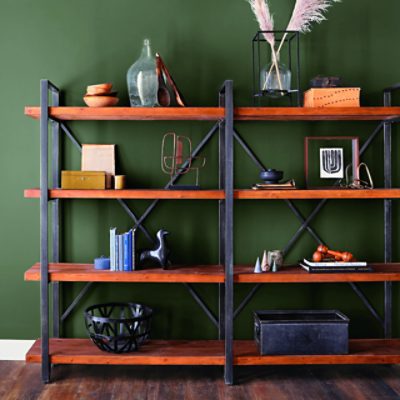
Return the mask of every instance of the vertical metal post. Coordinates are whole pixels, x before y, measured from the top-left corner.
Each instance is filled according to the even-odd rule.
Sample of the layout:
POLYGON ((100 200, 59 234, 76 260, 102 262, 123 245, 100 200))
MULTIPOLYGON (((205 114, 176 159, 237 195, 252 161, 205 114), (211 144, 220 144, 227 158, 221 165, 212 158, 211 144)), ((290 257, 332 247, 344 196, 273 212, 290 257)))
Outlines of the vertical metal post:
POLYGON ((297 106, 300 107, 301 107, 302 94, 301 92, 300 85, 300 43, 299 32, 296 32, 296 36, 297 52, 297 70, 296 74, 297 80, 297 90, 298 88, 297 97, 297 106))
POLYGON ((225 265, 225 384, 233 384, 233 291, 233 157, 234 153, 233 142, 233 120, 234 116, 233 97, 233 81, 226 81, 225 84, 225 182, 224 186, 225 192, 225 241, 224 245, 225 265))
MULTIPOLYGON (((391 166, 392 162, 391 154, 392 126, 391 122, 385 122, 383 127, 384 131, 384 188, 392 188, 392 170, 391 166)), ((384 199, 384 262, 387 263, 392 261, 392 199, 384 199)), ((390 338, 392 335, 392 282, 384 282, 384 334, 385 338, 390 338)), ((391 91, 384 91, 384 106, 387 107, 391 106, 391 91)))
MULTIPOLYGON (((60 188, 60 124, 56 121, 52 121, 52 188, 60 188)), ((59 198, 52 201, 52 262, 56 263, 60 262, 60 254, 59 250, 60 242, 60 221, 59 198)), ((53 282, 52 284, 53 294, 52 292, 53 300, 52 308, 53 310, 53 337, 60 337, 60 282, 53 282)), ((52 106, 59 106, 60 96, 59 91, 53 87, 51 88, 52 94, 52 106)))
POLYGON ((49 348, 49 315, 48 292, 48 91, 49 85, 47 80, 41 80, 41 105, 40 128, 40 220, 40 271, 41 279, 40 283, 41 323, 41 346, 42 368, 42 378, 45 383, 49 383, 50 377, 49 348))
MULTIPOLYGON (((219 125, 219 189, 224 189, 225 185, 225 125, 222 120, 219 125)), ((221 266, 225 264, 225 200, 219 200, 219 258, 218 262, 221 266)), ((218 284, 219 304, 219 319, 218 338, 222 341, 225 337, 225 284, 218 284)), ((219 103, 219 107, 225 107, 225 94, 220 92, 219 103)))

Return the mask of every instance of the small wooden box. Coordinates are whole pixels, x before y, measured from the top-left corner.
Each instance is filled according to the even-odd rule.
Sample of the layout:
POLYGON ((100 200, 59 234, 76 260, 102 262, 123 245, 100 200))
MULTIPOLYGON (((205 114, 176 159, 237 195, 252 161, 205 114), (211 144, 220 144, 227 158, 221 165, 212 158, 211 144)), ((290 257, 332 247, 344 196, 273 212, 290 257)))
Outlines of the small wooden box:
POLYGON ((304 107, 360 107, 360 94, 361 88, 352 88, 314 88, 307 90, 304 94, 304 107))
POLYGON ((61 171, 61 189, 106 189, 106 173, 99 171, 61 171))

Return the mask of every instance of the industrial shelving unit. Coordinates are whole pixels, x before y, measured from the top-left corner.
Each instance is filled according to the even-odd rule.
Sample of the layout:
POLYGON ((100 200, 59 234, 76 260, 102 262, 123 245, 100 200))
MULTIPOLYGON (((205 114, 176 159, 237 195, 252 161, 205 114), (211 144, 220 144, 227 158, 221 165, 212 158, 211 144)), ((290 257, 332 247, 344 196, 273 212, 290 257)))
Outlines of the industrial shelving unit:
POLYGON ((225 171, 232 171, 232 159, 226 157, 225 148, 231 148, 233 117, 232 81, 225 82, 219 94, 219 107, 197 108, 116 108, 59 107, 60 90, 47 80, 41 80, 41 107, 26 107, 25 114, 40 121, 40 189, 25 190, 25 198, 40 198, 40 208, 41 246, 40 261, 25 273, 25 280, 40 280, 41 296, 41 340, 36 342, 27 355, 27 362, 42 362, 42 378, 47 383, 50 379, 51 364, 64 363, 97 364, 162 364, 166 365, 183 364, 226 365, 225 354, 224 343, 225 331, 233 331, 225 326, 225 315, 229 313, 232 301, 224 301, 232 294, 232 287, 225 291, 225 282, 232 279, 227 274, 232 271, 232 243, 227 238, 231 235, 232 207, 232 186, 225 171), (219 188, 215 190, 168 190, 169 185, 178 180, 176 175, 164 189, 102 190, 60 190, 60 133, 64 132, 80 152, 81 146, 65 123, 72 120, 121 120, 142 121, 166 120, 215 121, 213 126, 193 151, 191 155, 196 156, 215 134, 219 134, 219 188), (59 202, 63 199, 116 199, 132 219, 134 224, 150 241, 154 240, 142 223, 161 199, 217 200, 219 204, 219 259, 217 265, 200 265, 180 267, 171 267, 167 270, 158 269, 140 270, 128 272, 95 271, 92 265, 60 263, 59 250, 60 225, 59 202), (149 282, 182 283, 218 329, 218 341, 152 341, 138 352, 127 355, 102 353, 88 340, 60 338, 60 323, 68 316, 91 287, 94 282, 149 282), (219 285, 219 311, 217 316, 210 310, 191 283, 214 283, 219 285), (88 282, 67 309, 60 316, 59 282, 88 282), (139 218, 128 206, 125 199, 153 199, 152 203, 139 218), (49 339, 49 284, 53 285, 53 338, 49 339), (52 131, 51 168, 52 183, 48 182, 49 123, 52 131), (49 233, 50 227, 52 237, 51 264, 49 260, 49 233), (52 201, 52 219, 48 218, 48 203, 52 201), (52 104, 49 108, 49 93, 51 93, 52 104))
POLYGON ((59 90, 46 79, 41 84, 41 107, 26 107, 25 114, 40 121, 41 165, 40 189, 26 189, 26 198, 40 198, 41 245, 40 262, 31 267, 24 275, 27 281, 40 281, 41 295, 41 340, 37 340, 26 356, 27 362, 42 362, 42 378, 47 383, 50 379, 51 364, 225 365, 225 383, 233 384, 233 365, 400 363, 400 340, 391 339, 392 311, 392 281, 400 281, 400 264, 392 263, 392 199, 400 199, 400 189, 391 188, 391 125, 400 120, 400 107, 391 107, 391 92, 399 87, 390 88, 385 91, 385 107, 337 108, 279 108, 251 107, 233 108, 233 81, 226 81, 219 94, 219 107, 157 108, 120 108, 59 107, 59 90), (63 131, 79 150, 80 145, 66 124, 70 120, 181 120, 216 121, 192 154, 197 155, 214 134, 219 132, 219 188, 215 190, 182 191, 163 189, 97 190, 59 190, 60 164, 59 134, 63 131), (156 269, 127 272, 95 271, 91 264, 61 263, 59 257, 59 202, 64 199, 116 199, 150 241, 151 237, 142 223, 161 199, 180 199, 217 200, 219 205, 219 259, 217 265, 198 265, 172 268, 167 270, 156 269), (361 151, 367 147, 383 128, 384 135, 385 188, 369 190, 353 190, 349 189, 274 191, 234 190, 233 157, 233 142, 237 140, 260 170, 265 168, 253 151, 235 129, 233 121, 309 121, 364 120, 379 121, 379 125, 366 142, 361 151), (234 201, 245 200, 284 200, 301 223, 295 238, 307 230, 317 242, 323 242, 310 226, 311 221, 328 199, 384 199, 385 237, 384 263, 374 265, 374 273, 355 273, 309 274, 298 266, 288 266, 276 273, 254 274, 252 265, 233 265, 233 213, 234 201), (383 327, 385 339, 350 340, 350 354, 337 356, 320 355, 306 356, 260 356, 253 341, 233 340, 233 320, 248 303, 263 283, 298 283, 303 282, 347 282, 383 327), (60 338, 60 323, 69 315, 94 282, 182 282, 210 320, 218 327, 218 340, 172 341, 151 341, 138 352, 120 355, 102 352, 87 339, 60 338), (385 282, 385 314, 382 319, 358 286, 356 282, 385 282), (218 316, 214 315, 191 285, 193 283, 214 283, 219 285, 219 305, 218 316), (68 308, 60 315, 59 286, 60 282, 87 282, 85 286, 68 308), (256 284, 235 311, 233 306, 234 284, 251 283, 256 284), (130 210, 124 199, 154 199, 152 204, 140 218, 130 210), (296 200, 321 199, 320 203, 306 219, 291 201, 296 200), (53 337, 49 339, 49 284, 53 284, 53 337), (48 182, 49 122, 52 130, 52 180, 48 182), (50 228, 52 237, 51 263, 49 259, 49 244, 48 239, 50 228), (48 218, 49 201, 52 203, 52 219, 48 218), (53 105, 49 108, 49 91, 53 105))

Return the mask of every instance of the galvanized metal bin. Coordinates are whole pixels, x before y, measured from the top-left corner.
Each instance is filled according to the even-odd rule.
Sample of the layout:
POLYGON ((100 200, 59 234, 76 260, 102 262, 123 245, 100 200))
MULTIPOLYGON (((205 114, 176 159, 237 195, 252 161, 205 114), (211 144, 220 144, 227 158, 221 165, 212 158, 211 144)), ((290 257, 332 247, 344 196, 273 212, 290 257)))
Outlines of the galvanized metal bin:
POLYGON ((307 355, 330 354, 348 354, 348 331, 349 319, 343 314, 336 310, 288 310, 286 311, 278 310, 272 311, 254 311, 254 328, 255 338, 261 355, 307 355))

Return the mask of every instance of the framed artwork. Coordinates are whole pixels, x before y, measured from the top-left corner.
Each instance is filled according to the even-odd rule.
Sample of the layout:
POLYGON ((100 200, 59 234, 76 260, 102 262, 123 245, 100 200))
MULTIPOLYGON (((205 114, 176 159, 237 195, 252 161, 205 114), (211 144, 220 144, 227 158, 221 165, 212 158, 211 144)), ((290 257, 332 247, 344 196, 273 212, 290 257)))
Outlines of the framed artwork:
POLYGON ((305 179, 307 188, 315 188, 338 187, 340 180, 345 178, 345 171, 347 166, 351 165, 352 179, 359 179, 358 173, 359 157, 359 138, 350 136, 321 136, 311 137, 305 137, 305 179))

